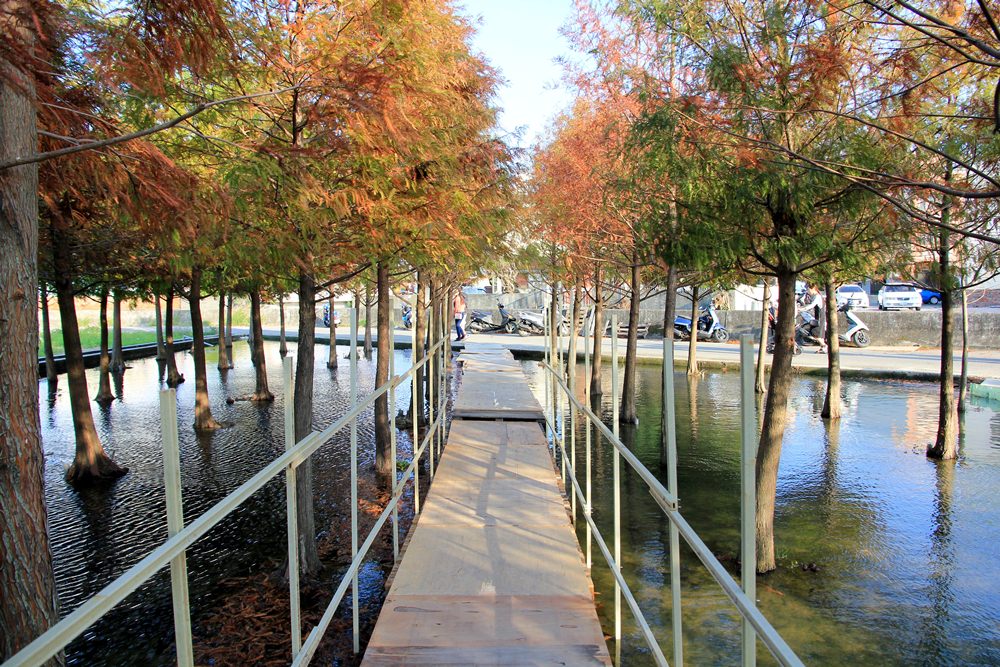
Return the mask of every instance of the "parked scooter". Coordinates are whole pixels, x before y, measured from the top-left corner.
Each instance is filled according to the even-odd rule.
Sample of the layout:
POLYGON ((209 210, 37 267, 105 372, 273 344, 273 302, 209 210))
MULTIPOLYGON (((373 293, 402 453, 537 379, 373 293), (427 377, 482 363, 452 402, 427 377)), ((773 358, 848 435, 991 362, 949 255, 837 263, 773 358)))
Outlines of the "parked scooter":
MULTIPOLYGON (((714 305, 710 305, 702 310, 697 322, 697 336, 699 340, 711 340, 715 342, 724 343, 729 340, 729 333, 719 319, 714 305)), ((686 340, 690 339, 692 331, 691 318, 683 316, 676 316, 674 322, 674 337, 686 340)))
MULTIPOLYGON (((518 311, 516 315, 519 331, 523 335, 544 335, 546 327, 544 312, 534 313, 535 312, 518 311)), ((566 335, 571 329, 569 318, 564 313, 561 322, 559 325, 559 335, 566 335)))
POLYGON ((468 319, 466 327, 467 332, 472 333, 482 332, 493 327, 494 325, 485 311, 473 310, 467 315, 468 319))
POLYGON ((846 303, 837 310, 844 313, 847 321, 847 330, 843 333, 838 334, 839 342, 852 344, 860 348, 867 347, 871 342, 869 327, 855 314, 850 305, 846 303))
POLYGON ((498 309, 500 314, 501 320, 499 324, 495 324, 491 320, 487 320, 487 315, 481 311, 472 311, 469 322, 466 328, 469 332, 478 333, 517 333, 520 329, 517 319, 512 318, 502 303, 498 301, 498 309))
POLYGON ((404 304, 402 308, 402 323, 407 330, 411 329, 413 325, 413 313, 412 308, 409 304, 404 304))

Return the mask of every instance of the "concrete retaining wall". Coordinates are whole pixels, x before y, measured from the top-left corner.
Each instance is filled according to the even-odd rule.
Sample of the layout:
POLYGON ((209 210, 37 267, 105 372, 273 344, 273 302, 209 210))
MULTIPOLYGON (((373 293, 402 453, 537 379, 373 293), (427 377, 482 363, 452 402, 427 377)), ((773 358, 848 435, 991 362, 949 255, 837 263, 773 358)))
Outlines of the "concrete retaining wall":
MULTIPOLYGON (((921 311, 884 311, 872 310, 858 311, 858 317, 869 326, 873 346, 916 344, 923 347, 940 347, 941 310, 925 309, 921 311)), ((969 315, 969 346, 975 348, 1000 349, 1000 312, 973 311, 969 315)), ((717 311, 721 320, 733 338, 743 334, 751 334, 757 339, 759 334, 761 311, 734 311, 717 311)), ((651 334, 662 334, 662 311, 640 309, 640 323, 649 325, 651 334)), ((606 314, 616 313, 621 323, 628 322, 628 311, 619 309, 609 309, 606 314)), ((955 315, 956 342, 960 342, 960 316, 955 315)), ((846 321, 840 313, 839 325, 841 333, 846 330, 846 321)), ((689 315, 690 306, 679 309, 678 314, 689 315)), ((521 308, 512 310, 528 310, 537 311, 537 309, 521 308)))

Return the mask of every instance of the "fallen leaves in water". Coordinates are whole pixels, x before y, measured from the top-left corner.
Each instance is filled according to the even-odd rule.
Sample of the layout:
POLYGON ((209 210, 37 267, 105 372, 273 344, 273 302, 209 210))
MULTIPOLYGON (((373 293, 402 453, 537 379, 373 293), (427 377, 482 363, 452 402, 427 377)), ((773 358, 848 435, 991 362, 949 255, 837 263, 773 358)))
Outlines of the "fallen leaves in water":
MULTIPOLYGON (((256 665, 265 667, 290 664, 291 655, 289 590, 283 562, 262 563, 259 571, 248 576, 231 578, 221 583, 211 613, 194 623, 194 649, 196 664, 217 667, 256 665)), ((351 560, 351 523, 348 502, 339 502, 328 530, 319 541, 318 550, 324 569, 316 581, 302 582, 300 589, 303 642, 322 616, 351 560)), ((356 656, 353 651, 351 597, 348 591, 322 640, 313 660, 314 664, 346 666, 359 665, 387 591, 383 587, 376 594, 362 595, 359 608, 361 650, 356 656)), ((389 489, 370 475, 359 480, 359 544, 363 542, 389 500, 389 489)), ((379 564, 385 582, 393 565, 392 523, 385 524, 374 542, 365 562, 379 564)), ((400 541, 404 539, 412 520, 412 498, 405 493, 399 505, 400 541)))

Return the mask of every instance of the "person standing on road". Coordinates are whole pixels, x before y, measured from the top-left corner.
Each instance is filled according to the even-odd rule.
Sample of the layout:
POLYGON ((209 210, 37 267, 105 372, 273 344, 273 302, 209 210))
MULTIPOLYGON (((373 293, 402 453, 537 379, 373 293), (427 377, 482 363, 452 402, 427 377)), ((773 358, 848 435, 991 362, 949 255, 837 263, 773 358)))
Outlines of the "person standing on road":
POLYGON ((466 307, 466 300, 460 289, 456 294, 453 300, 453 309, 455 321, 455 325, 457 336, 456 341, 462 341, 465 337, 465 333, 462 325, 465 317, 466 307))

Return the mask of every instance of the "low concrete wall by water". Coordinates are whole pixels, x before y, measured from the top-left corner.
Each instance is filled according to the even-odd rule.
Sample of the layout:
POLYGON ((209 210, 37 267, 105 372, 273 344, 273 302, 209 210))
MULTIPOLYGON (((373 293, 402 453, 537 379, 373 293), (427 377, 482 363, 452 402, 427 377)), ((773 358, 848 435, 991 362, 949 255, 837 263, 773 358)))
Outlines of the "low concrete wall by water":
MULTIPOLYGON (((940 347, 941 313, 940 309, 925 309, 920 311, 889 311, 867 310, 857 311, 858 317, 869 327, 873 346, 914 344, 924 347, 940 347)), ((969 313, 969 346, 974 348, 1000 349, 1000 312, 976 310, 969 313)), ((757 341, 760 325, 761 311, 742 311, 724 310, 717 311, 721 321, 733 337, 750 333, 757 341)), ((662 331, 662 310, 640 309, 640 324, 650 325, 650 335, 660 335, 662 331)), ((620 323, 628 323, 628 310, 610 309, 605 312, 608 319, 612 313, 617 314, 620 323)), ((961 324, 960 315, 956 313, 954 321, 956 343, 961 342, 961 324)), ((846 331, 846 320, 843 314, 839 314, 839 331, 846 331)), ((678 315, 690 316, 690 304, 678 309, 678 315)), ((510 311, 525 310, 536 312, 540 309, 514 308, 510 311)), ((492 313, 496 314, 495 303, 492 313)))
MULTIPOLYGON (((857 316, 869 327, 873 345, 895 345, 914 344, 924 347, 940 347, 942 312, 938 309, 925 309, 920 311, 887 311, 869 310, 857 311, 857 316)), ((978 311, 969 313, 969 347, 995 349, 1000 347, 1000 312, 989 312, 978 311)), ((733 337, 748 332, 756 335, 760 325, 760 311, 719 311, 720 318, 733 337)), ((956 342, 961 340, 961 315, 955 314, 954 327, 956 342)), ((843 314, 839 314, 839 331, 846 331, 846 321, 843 314)))

